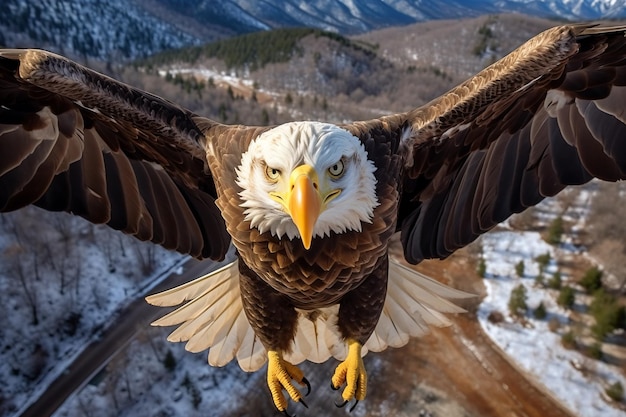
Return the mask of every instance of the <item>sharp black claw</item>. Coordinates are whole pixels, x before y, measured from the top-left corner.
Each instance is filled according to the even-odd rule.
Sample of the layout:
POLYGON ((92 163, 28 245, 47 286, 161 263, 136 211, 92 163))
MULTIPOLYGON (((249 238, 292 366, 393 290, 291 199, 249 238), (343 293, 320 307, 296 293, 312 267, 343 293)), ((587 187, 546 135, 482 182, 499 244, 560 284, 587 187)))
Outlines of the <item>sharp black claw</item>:
POLYGON ((337 404, 335 401, 335 404, 337 408, 341 408, 345 407, 348 403, 350 401, 344 400, 344 402, 340 404, 337 404))
POLYGON ((311 390, 311 385, 309 381, 304 377, 302 378, 302 382, 306 385, 307 389, 307 393, 304 395, 307 396, 310 394, 311 390))
POLYGON ((305 408, 309 408, 307 404, 306 404, 302 398, 298 401, 298 402, 302 404, 305 408))
POLYGON ((340 387, 335 387, 333 383, 332 382, 331 380, 330 386, 332 390, 336 391, 340 389, 340 387))
POLYGON ((349 410, 350 413, 355 409, 359 402, 359 400, 356 400, 354 404, 349 410))

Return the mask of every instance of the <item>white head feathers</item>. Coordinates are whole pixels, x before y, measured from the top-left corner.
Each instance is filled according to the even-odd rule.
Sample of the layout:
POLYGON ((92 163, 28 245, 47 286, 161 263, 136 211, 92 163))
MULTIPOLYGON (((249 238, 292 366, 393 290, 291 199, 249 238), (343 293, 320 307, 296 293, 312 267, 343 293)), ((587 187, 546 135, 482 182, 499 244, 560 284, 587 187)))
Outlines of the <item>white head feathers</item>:
POLYGON ((277 184, 267 179, 265 172, 267 167, 275 168, 288 177, 290 172, 302 164, 312 165, 318 173, 321 187, 327 182, 329 186, 341 189, 341 193, 329 202, 325 210, 320 214, 313 231, 313 237, 328 236, 330 232, 341 233, 351 230, 361 231, 363 222, 371 223, 374 209, 379 205, 376 193, 375 165, 367 157, 367 153, 360 140, 336 125, 316 122, 293 122, 281 125, 262 134, 251 143, 247 152, 243 154, 241 164, 237 170, 237 184, 243 189, 240 193, 247 220, 262 233, 268 231, 280 238, 287 236, 290 240, 299 236, 298 229, 281 204, 272 199, 269 193, 275 191, 277 184), (339 178, 331 178, 327 175, 328 169, 341 160, 344 164, 344 174, 339 178))

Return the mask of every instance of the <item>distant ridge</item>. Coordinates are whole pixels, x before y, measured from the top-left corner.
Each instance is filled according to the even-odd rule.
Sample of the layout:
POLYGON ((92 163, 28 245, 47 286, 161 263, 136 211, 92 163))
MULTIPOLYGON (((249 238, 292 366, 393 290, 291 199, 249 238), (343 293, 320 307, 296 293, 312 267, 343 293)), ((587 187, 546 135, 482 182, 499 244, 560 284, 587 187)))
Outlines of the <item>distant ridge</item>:
POLYGON ((205 43, 245 33, 274 28, 297 27, 310 27, 347 35, 363 34, 372 30, 430 20, 459 18, 501 13, 521 13, 539 17, 572 21, 626 18, 626 4, 621 0, 503 0, 496 2, 484 0, 330 0, 323 1, 293 0, 196 0, 109 0, 105 2, 95 2, 91 0, 4 0, 0 13, 0 45, 12 47, 42 47, 77 58, 121 61, 150 55, 163 50, 205 43))

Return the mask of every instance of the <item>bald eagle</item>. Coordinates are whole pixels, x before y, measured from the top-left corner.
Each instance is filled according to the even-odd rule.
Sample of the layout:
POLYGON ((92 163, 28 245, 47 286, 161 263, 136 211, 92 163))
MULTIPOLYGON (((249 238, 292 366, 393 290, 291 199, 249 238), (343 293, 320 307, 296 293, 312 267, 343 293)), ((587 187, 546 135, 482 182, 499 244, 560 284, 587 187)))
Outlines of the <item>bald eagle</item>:
POLYGON ((288 399, 306 405, 298 386, 310 385, 297 364, 304 360, 323 362, 332 356, 341 360, 330 380, 334 388, 342 389, 343 405, 366 397, 367 375, 361 358, 364 353, 402 345, 429 326, 446 324, 445 312, 460 311, 447 299, 464 296, 401 265, 401 257, 411 263, 450 255, 502 221, 573 184, 583 184, 595 177, 612 182, 626 178, 626 26, 568 25, 546 31, 444 95, 416 109, 371 120, 341 124, 300 121, 273 127, 229 126, 201 117, 171 102, 119 82, 50 52, 31 50, 0 50, 0 211, 10 211, 32 204, 51 210, 66 211, 197 258, 223 259, 232 241, 237 259, 212 273, 147 299, 156 305, 183 305, 154 324, 178 326, 168 339, 187 342, 189 351, 209 350, 209 363, 220 366, 236 358, 244 370, 253 371, 268 363, 267 380, 275 407, 287 415, 288 399))

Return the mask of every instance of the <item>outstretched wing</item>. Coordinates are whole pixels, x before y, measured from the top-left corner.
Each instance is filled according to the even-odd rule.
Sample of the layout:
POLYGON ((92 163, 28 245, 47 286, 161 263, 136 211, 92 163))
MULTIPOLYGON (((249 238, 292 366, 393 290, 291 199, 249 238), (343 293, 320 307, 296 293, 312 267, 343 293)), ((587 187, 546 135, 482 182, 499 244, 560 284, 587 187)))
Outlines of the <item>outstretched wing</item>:
POLYGON ((626 27, 588 26, 560 26, 540 34, 507 56, 441 97, 407 114, 391 116, 382 120, 397 129, 410 129, 408 167, 400 206, 398 226, 401 231, 406 260, 416 263, 426 258, 441 258, 464 246, 510 216, 538 203, 546 196, 553 196, 568 185, 584 183, 595 177, 612 182, 626 177, 626 27))
MULTIPOLYGON (((222 259, 228 248, 229 238, 215 202, 215 188, 199 141, 203 134, 196 124, 197 117, 189 111, 158 97, 131 87, 83 67, 62 57, 41 50, 0 50, 0 211, 8 211, 32 204, 51 210, 72 212, 96 223, 102 223, 135 236, 193 256, 222 259)), ((211 123, 203 118, 204 125, 211 123)))

